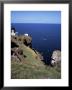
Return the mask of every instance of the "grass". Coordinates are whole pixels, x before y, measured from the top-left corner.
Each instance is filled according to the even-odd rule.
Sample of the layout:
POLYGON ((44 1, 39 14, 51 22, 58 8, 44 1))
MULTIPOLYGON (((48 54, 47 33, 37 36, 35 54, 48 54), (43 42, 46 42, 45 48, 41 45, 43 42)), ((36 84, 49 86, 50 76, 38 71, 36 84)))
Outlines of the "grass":
POLYGON ((11 78, 14 79, 42 79, 40 78, 45 79, 49 79, 47 78, 54 79, 59 79, 61 77, 60 72, 59 73, 56 69, 49 66, 43 67, 38 67, 34 65, 35 66, 31 65, 25 64, 24 63, 12 62, 12 66, 11 73, 12 71, 11 78))
POLYGON ((22 59, 24 60, 20 61, 22 62, 15 60, 14 61, 12 57, 11 64, 11 79, 60 79, 61 77, 61 72, 60 68, 62 67, 59 66, 55 67, 57 66, 53 67, 49 66, 44 64, 38 56, 32 49, 28 47, 23 44, 18 43, 19 47, 19 48, 23 50, 23 55, 24 55, 27 57, 22 59))
POLYGON ((30 50, 30 48, 23 45, 23 46, 20 47, 25 51, 23 53, 28 57, 24 60, 22 61, 24 62, 19 62, 12 60, 11 63, 11 78, 14 79, 49 79, 47 78, 52 79, 60 79, 61 78, 61 74, 60 69, 59 71, 57 67, 52 67, 45 65, 44 64, 41 60, 39 60, 35 59, 36 54, 35 53, 31 48, 30 50))

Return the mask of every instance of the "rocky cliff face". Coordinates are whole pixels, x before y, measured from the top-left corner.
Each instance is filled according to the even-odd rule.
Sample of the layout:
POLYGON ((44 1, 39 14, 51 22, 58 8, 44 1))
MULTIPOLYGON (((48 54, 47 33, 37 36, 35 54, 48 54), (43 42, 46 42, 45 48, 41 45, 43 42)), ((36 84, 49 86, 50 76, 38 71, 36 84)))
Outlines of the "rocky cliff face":
POLYGON ((25 36, 22 35, 18 36, 11 36, 11 78, 14 79, 51 79, 49 78, 54 79, 58 79, 56 78, 60 79, 61 77, 61 67, 59 63, 58 67, 53 67, 53 68, 44 64, 43 60, 42 62, 43 58, 43 57, 39 52, 32 48, 31 47, 32 38, 29 36, 25 36))
POLYGON ((61 51, 60 50, 56 50, 54 51, 53 51, 52 55, 51 59, 52 57, 51 64, 54 65, 61 62, 61 51))
POLYGON ((23 61, 28 55, 23 54, 26 53, 26 49, 25 51, 24 47, 28 48, 26 47, 30 48, 31 52, 32 50, 36 56, 34 57, 37 59, 43 60, 43 58, 40 54, 40 53, 35 50, 32 49, 32 37, 31 36, 27 36, 22 35, 18 36, 11 36, 11 53, 12 59, 11 57, 12 60, 23 61))
POLYGON ((25 44, 27 46, 31 46, 32 42, 32 37, 28 36, 21 35, 19 36, 11 36, 11 43, 21 44, 25 44))

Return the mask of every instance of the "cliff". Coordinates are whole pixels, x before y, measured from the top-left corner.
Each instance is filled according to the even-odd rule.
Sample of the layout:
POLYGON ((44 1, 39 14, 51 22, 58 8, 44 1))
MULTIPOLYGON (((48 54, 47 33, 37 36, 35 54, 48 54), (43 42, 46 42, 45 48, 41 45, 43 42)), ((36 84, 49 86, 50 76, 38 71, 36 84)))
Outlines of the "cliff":
POLYGON ((32 37, 28 36, 21 35, 19 36, 11 36, 11 78, 14 79, 43 79, 54 78, 58 79, 56 78, 61 78, 61 76, 60 69, 59 69, 55 67, 53 68, 44 64, 44 62, 42 62, 43 58, 43 56, 37 51, 32 49, 32 42, 31 44, 32 40, 32 37))
POLYGON ((32 49, 32 37, 28 36, 21 35, 19 36, 12 36, 11 39, 11 53, 12 57, 14 57, 15 58, 16 56, 16 60, 24 61, 23 60, 29 55, 23 55, 27 52, 25 52, 26 49, 30 51, 34 54, 35 58, 38 59, 43 60, 43 56, 41 56, 41 54, 35 50, 32 49), (25 56, 25 57, 24 58, 24 56, 25 56))

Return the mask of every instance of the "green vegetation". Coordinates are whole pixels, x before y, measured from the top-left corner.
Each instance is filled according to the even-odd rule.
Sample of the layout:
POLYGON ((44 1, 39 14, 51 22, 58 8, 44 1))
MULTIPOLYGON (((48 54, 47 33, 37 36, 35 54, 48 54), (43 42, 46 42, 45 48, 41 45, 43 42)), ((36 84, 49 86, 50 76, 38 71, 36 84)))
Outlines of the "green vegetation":
POLYGON ((60 79, 61 78, 61 74, 60 71, 57 71, 57 68, 53 67, 55 68, 53 68, 49 66, 43 66, 43 67, 36 65, 38 66, 34 65, 26 64, 17 62, 13 62, 13 60, 11 65, 12 65, 11 73, 12 71, 11 76, 11 78, 14 79, 60 79))
POLYGON ((44 62, 42 62, 40 56, 38 52, 37 53, 29 47, 25 45, 22 43, 21 44, 16 40, 17 41, 13 40, 11 41, 14 42, 17 44, 17 42, 19 46, 18 49, 21 49, 23 51, 23 55, 20 55, 22 58, 22 61, 16 60, 19 58, 15 58, 16 56, 12 58, 11 63, 11 78, 14 79, 60 79, 61 77, 61 72, 59 64, 56 66, 52 67, 44 64, 44 62), (22 57, 24 56, 25 56, 27 57, 22 57))

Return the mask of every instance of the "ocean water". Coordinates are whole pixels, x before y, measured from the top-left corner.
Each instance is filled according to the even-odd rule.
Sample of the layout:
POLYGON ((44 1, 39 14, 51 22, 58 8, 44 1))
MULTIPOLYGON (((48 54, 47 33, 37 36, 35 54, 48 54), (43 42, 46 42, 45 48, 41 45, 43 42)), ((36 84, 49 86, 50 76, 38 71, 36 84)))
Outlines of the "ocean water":
POLYGON ((48 63, 51 59, 52 52, 55 50, 61 50, 61 24, 39 24, 33 23, 35 24, 31 23, 33 24, 28 23, 24 24, 26 23, 22 24, 24 23, 12 23, 12 25, 11 23, 12 27, 14 27, 19 34, 22 34, 27 33, 32 36, 32 47, 39 51, 41 54, 42 52, 42 54, 44 57, 46 63, 48 63))

